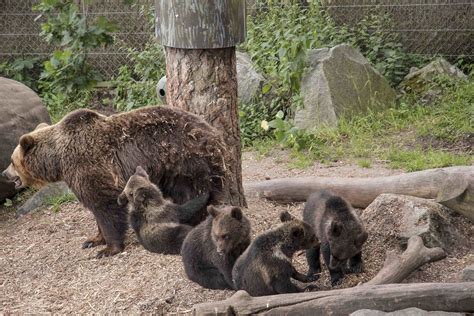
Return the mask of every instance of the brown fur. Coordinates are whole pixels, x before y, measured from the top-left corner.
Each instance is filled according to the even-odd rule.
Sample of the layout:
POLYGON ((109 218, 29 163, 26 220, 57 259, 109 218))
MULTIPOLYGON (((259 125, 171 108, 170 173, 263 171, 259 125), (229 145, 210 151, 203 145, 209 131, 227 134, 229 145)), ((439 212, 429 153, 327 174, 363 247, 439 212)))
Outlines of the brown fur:
POLYGON ((288 212, 284 212, 279 216, 283 223, 280 227, 263 233, 256 238, 242 255, 238 259, 233 269, 232 273, 234 285, 236 290, 245 290, 252 296, 260 296, 277 294, 301 292, 305 290, 292 283, 291 278, 304 282, 311 282, 315 280, 296 271, 292 263, 292 258, 295 252, 301 250, 309 248, 319 244, 319 243, 311 227, 306 223, 293 217, 288 212))
POLYGON ((233 288, 232 277, 232 269, 235 262, 242 252, 246 249, 250 242, 250 223, 247 218, 243 215, 241 209, 237 207, 227 206, 220 210, 212 206, 208 206, 208 211, 210 215, 207 219, 192 230, 186 238, 183 244, 181 252, 185 271, 189 279, 199 284, 204 287, 214 289, 220 289, 233 288))
MULTIPOLYGON (((117 198, 125 186, 126 181, 134 172, 138 165, 143 166, 150 176, 151 181, 157 184, 165 197, 171 198, 174 203, 181 204, 207 192, 210 196, 210 203, 219 203, 226 198, 225 186, 230 177, 224 162, 226 153, 223 141, 216 131, 199 117, 181 110, 159 106, 144 108, 107 117, 86 109, 74 111, 52 126, 43 127, 21 137, 20 142, 12 156, 12 163, 4 173, 10 179, 14 179, 19 186, 40 186, 46 183, 64 180, 84 206, 92 211, 97 221, 99 229, 99 238, 95 237, 85 243, 84 247, 96 246, 105 240, 108 247, 99 253, 98 257, 116 254, 124 249, 124 235, 127 228, 127 212, 125 207, 117 205, 117 198)), ((195 225, 206 215, 203 207, 200 218, 196 218, 195 225)))
MULTIPOLYGON (((367 238, 367 233, 362 223, 357 214, 350 204, 341 197, 327 190, 322 190, 312 194, 308 198, 303 213, 303 219, 312 226, 316 234, 321 241, 321 249, 325 262, 329 269, 331 277, 331 281, 333 285, 340 283, 345 272, 362 272, 362 258, 361 253, 363 244, 367 238)), ((320 273, 320 249, 317 247, 307 251, 307 255, 308 263, 310 268, 309 275, 320 273)))
POLYGON ((127 183, 123 192, 118 196, 118 205, 128 205, 129 211, 129 221, 137 236, 139 241, 145 249, 152 252, 168 254, 179 254, 184 239, 193 227, 185 224, 193 219, 196 215, 207 203, 208 199, 208 195, 196 198, 183 205, 178 205, 165 200, 157 186, 150 182, 148 175, 144 169, 138 166, 134 175, 131 176, 127 183))

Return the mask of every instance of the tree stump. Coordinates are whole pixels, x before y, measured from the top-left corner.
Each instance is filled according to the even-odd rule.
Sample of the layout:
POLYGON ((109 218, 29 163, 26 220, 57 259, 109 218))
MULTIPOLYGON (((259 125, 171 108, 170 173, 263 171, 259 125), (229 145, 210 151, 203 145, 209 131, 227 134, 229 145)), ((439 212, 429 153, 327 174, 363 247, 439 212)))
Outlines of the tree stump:
POLYGON ((240 134, 237 103, 237 80, 235 47, 212 49, 185 49, 166 47, 167 103, 172 106, 177 107, 196 114, 202 117, 211 125, 221 132, 230 152, 226 162, 233 177, 230 181, 228 191, 228 203, 238 206, 247 206, 242 185, 241 152, 240 134))

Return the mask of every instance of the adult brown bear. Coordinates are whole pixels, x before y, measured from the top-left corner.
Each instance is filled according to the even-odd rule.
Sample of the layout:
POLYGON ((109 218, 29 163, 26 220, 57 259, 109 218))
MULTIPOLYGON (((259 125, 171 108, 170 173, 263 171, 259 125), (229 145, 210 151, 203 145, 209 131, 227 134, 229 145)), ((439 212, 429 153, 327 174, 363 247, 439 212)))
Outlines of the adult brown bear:
MULTIPOLYGON (((12 155, 11 165, 2 173, 15 183, 17 187, 32 186, 40 186, 46 183, 64 180, 84 206, 92 211, 96 219, 99 231, 97 236, 87 240, 83 245, 84 249, 106 243, 107 247, 98 253, 97 257, 110 256, 121 252, 124 247, 124 236, 127 229, 127 211, 125 206, 118 206, 117 198, 124 188, 129 177, 133 175, 137 166, 143 166, 153 182, 158 185, 165 197, 171 198, 174 203, 180 204, 208 192, 210 196, 209 204, 218 204, 228 199, 227 185, 232 179, 225 164, 227 152, 223 140, 215 130, 202 119, 190 113, 177 109, 154 106, 140 109, 107 117, 90 110, 83 109, 72 112, 55 125, 37 128, 34 132, 23 135, 12 155)), ((194 219, 193 226, 206 216, 205 206, 200 218, 194 219)))

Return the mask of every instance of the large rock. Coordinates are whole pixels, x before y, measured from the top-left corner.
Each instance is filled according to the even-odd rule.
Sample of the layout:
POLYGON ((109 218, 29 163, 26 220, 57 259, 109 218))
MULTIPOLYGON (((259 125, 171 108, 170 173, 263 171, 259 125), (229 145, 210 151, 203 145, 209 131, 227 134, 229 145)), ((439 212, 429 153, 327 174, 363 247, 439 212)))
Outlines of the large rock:
POLYGON ((424 67, 420 69, 412 68, 410 72, 404 79, 401 84, 405 90, 408 90, 420 93, 424 93, 428 91, 431 94, 440 94, 435 90, 429 90, 434 88, 433 85, 435 78, 440 77, 447 77, 456 80, 462 79, 466 79, 467 77, 462 71, 455 66, 452 65, 443 58, 439 58, 430 63, 424 67))
POLYGON ((471 264, 463 269, 462 272, 461 276, 461 280, 465 282, 474 282, 474 264, 471 264))
POLYGON ((350 316, 455 316, 459 315, 460 316, 465 314, 440 311, 425 311, 417 308, 411 307, 413 308, 408 308, 392 312, 386 312, 374 310, 365 309, 359 310, 350 314, 350 316))
POLYGON ((49 184, 42 188, 38 191, 25 202, 22 206, 17 209, 16 213, 16 217, 19 217, 31 212, 40 207, 47 205, 49 201, 53 198, 62 196, 68 194, 73 194, 71 190, 68 187, 65 182, 58 182, 49 184))
POLYGON ((461 246, 465 244, 465 240, 453 225, 449 222, 449 209, 435 202, 425 199, 409 196, 390 194, 381 194, 364 210, 361 217, 365 224, 369 234, 376 234, 380 235, 382 241, 397 240, 402 246, 406 244, 409 238, 416 235, 422 237, 424 244, 428 247, 442 247, 445 251, 450 252, 456 247, 461 246))
MULTIPOLYGON (((44 122, 50 124, 51 121, 47 110, 36 93, 26 86, 16 81, 0 77, 0 172, 4 170, 9 165, 11 155, 19 140, 22 135, 33 130, 39 123, 44 122)), ((11 188, 11 184, 5 184, 5 179, 0 180, 0 201, 3 201, 6 197, 10 197, 15 192, 11 188)))
POLYGON ((257 72, 250 58, 247 54, 240 52, 236 52, 237 62, 237 70, 238 92, 238 98, 241 103, 247 104, 251 102, 260 95, 265 79, 262 75, 257 72))
POLYGON ((380 74, 360 52, 348 45, 343 44, 330 49, 326 48, 309 51, 307 59, 308 70, 303 77, 301 87, 301 94, 305 107, 296 110, 295 117, 295 126, 302 129, 311 129, 323 124, 335 127, 339 118, 343 115, 347 117, 359 113, 363 113, 370 109, 375 110, 389 107, 396 102, 396 93, 385 78, 380 74))

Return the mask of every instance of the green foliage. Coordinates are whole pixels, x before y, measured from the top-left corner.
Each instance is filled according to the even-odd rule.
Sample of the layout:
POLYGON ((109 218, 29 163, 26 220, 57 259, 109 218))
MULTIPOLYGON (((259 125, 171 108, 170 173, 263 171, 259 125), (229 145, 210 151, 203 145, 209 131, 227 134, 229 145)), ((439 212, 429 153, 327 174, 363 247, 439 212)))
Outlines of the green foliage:
POLYGON ((148 105, 161 104, 156 93, 156 85, 160 78, 165 75, 165 60, 163 51, 163 47, 151 40, 146 46, 144 50, 140 51, 130 48, 128 50, 128 56, 135 66, 132 69, 128 66, 122 66, 119 70, 119 76, 113 80, 116 87, 116 97, 114 100, 115 107, 120 110, 125 111, 148 105))
POLYGON ((12 60, 14 61, 6 61, 0 64, 0 76, 6 77, 21 82, 29 87, 34 90, 37 90, 37 85, 36 83, 38 79, 40 71, 40 59, 36 57, 23 57, 12 60))
POLYGON ((57 196, 50 197, 46 202, 46 205, 51 207, 52 211, 56 213, 60 211, 60 209, 61 205, 68 202, 72 202, 77 200, 74 194, 68 193, 69 194, 64 194, 57 196))
POLYGON ((95 83, 101 79, 100 74, 91 67, 87 62, 87 54, 93 49, 108 45, 113 42, 113 38, 109 33, 115 31, 115 25, 109 22, 102 16, 97 17, 93 22, 86 20, 86 15, 81 15, 75 1, 71 0, 43 0, 33 8, 47 18, 46 22, 41 24, 43 38, 49 43, 59 47, 52 55, 50 59, 44 63, 44 70, 41 76, 41 85, 45 90, 57 93, 63 93, 67 95, 82 89, 90 89, 95 83))

